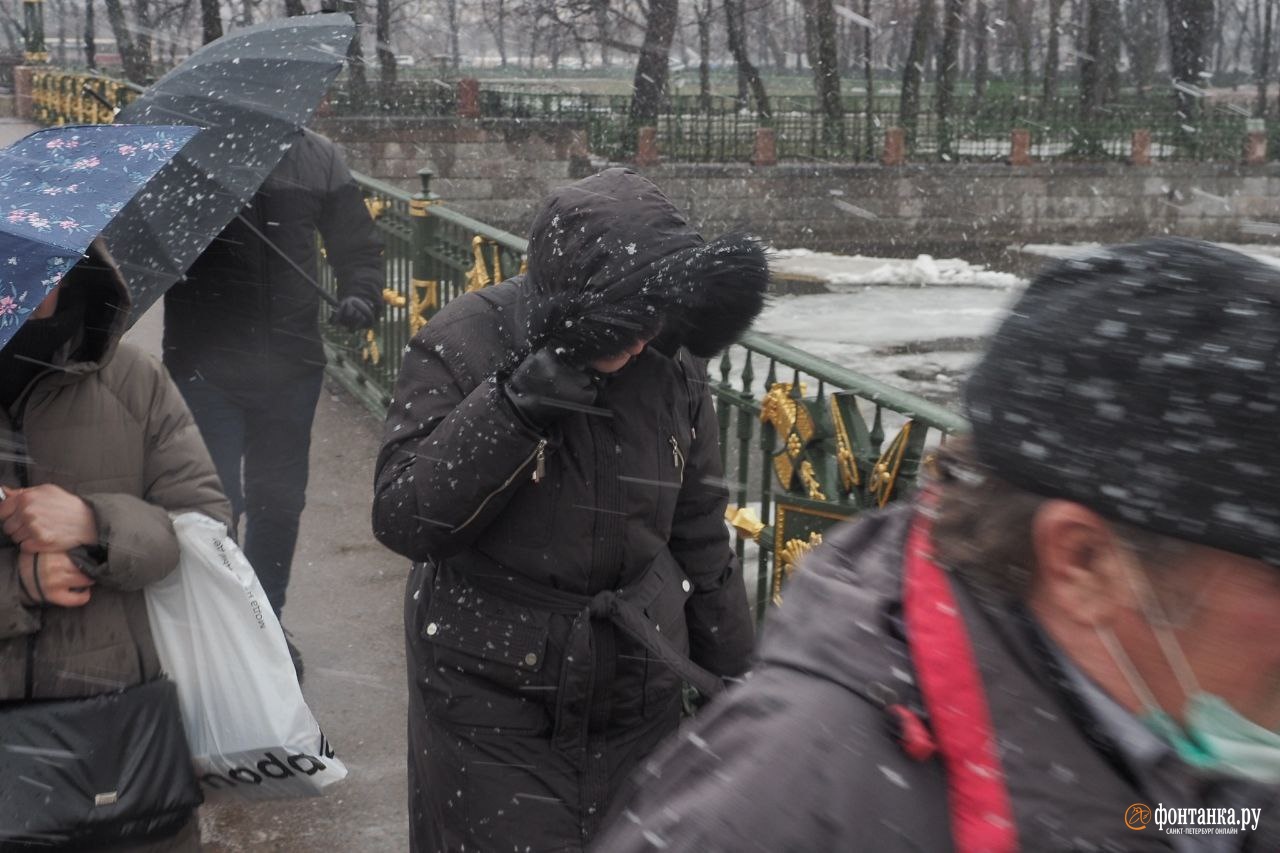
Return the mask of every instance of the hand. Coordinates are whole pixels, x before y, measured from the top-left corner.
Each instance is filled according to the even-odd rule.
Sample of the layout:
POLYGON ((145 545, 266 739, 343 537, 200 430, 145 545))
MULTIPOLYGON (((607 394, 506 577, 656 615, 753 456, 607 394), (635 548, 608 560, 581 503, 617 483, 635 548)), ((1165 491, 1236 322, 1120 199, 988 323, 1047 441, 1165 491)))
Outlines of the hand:
POLYGON ((543 348, 526 357, 505 383, 506 394, 521 417, 536 428, 544 428, 554 421, 576 410, 580 410, 594 403, 597 395, 597 386, 589 374, 564 362, 549 349, 543 348))
POLYGON ((45 484, 29 488, 7 490, 5 499, 0 502, 0 520, 4 532, 26 553, 68 551, 79 546, 99 546, 99 533, 95 516, 87 503, 77 496, 55 485, 45 484))
POLYGON ((91 599, 91 587, 95 584, 64 551, 34 554, 26 553, 19 554, 18 568, 20 584, 27 600, 22 603, 28 606, 58 606, 68 608, 85 606, 91 599))
POLYGON ((374 307, 367 299, 357 296, 349 296, 342 299, 332 317, 332 322, 352 331, 371 328, 374 324, 376 319, 376 313, 374 307))

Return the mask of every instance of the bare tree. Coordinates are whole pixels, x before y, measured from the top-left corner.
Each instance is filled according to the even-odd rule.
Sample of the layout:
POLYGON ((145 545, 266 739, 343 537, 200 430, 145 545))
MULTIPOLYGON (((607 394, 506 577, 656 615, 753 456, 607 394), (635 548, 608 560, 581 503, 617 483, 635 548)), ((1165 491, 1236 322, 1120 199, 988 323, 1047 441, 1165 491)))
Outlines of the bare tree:
POLYGON ((508 68, 507 23, 509 9, 508 0, 482 0, 481 7, 484 22, 493 40, 499 56, 500 68, 508 68))
POLYGON ((988 0, 977 0, 971 33, 973 44, 973 100, 975 104, 980 103, 985 97, 990 74, 989 53, 989 45, 990 29, 988 21, 988 0))
POLYGON ((633 84, 633 95, 630 106, 629 127, 632 133, 640 127, 651 126, 656 123, 668 77, 668 59, 671 45, 678 19, 678 0, 650 0, 643 40, 634 73, 633 84))
POLYGON ((1043 68, 1042 107, 1047 110, 1057 96, 1060 65, 1060 40, 1062 32, 1061 14, 1064 0, 1048 0, 1048 9, 1049 17, 1046 49, 1043 68))
POLYGON ((920 98, 926 58, 934 24, 934 0, 919 0, 911 35, 910 46, 904 62, 899 111, 899 122, 905 131, 909 147, 914 143, 918 121, 920 98))
POLYGON ((152 29, 150 0, 133 0, 132 22, 122 4, 122 0, 104 0, 107 16, 120 53, 126 78, 137 84, 144 84, 149 81, 152 71, 152 29))
MULTIPOLYGON (((740 82, 745 82, 755 103, 758 118, 766 122, 772 118, 772 111, 764 84, 757 69, 748 56, 746 35, 741 0, 723 0, 726 22, 728 46, 737 66, 740 82)), ((745 106, 740 93, 740 107, 745 106)))
POLYGON ((223 34, 219 0, 200 0, 202 35, 203 43, 208 43, 220 38, 223 34))
POLYGON ((384 110, 394 105, 398 70, 396 53, 392 50, 391 37, 391 20, 392 16, 390 0, 375 0, 375 29, 376 51, 379 67, 379 100, 384 110))
POLYGON ((1175 104, 1183 125, 1195 126, 1200 114, 1200 89, 1204 81, 1203 74, 1207 69, 1212 41, 1215 13, 1214 0, 1167 0, 1171 71, 1175 87, 1175 104))
POLYGON ((694 12, 698 38, 699 70, 699 98, 700 108, 703 113, 710 114, 712 110, 712 98, 710 76, 712 5, 711 0, 703 0, 695 5, 694 12))
POLYGON ((96 56, 96 36, 95 5, 94 0, 85 0, 85 22, 83 35, 85 63, 88 68, 92 69, 96 68, 97 61, 96 56))
MULTIPOLYGON (((1256 71, 1257 100, 1255 108, 1255 116, 1265 118, 1268 107, 1268 84, 1272 67, 1272 44, 1275 0, 1259 0, 1261 5, 1265 8, 1260 27, 1260 47, 1255 65, 1256 71)), ((1255 8, 1259 3, 1255 0, 1255 8)))
POLYGON ((292 17, 305 15, 307 13, 302 0, 284 0, 286 16, 292 17))
POLYGON ((938 62, 937 113, 938 143, 938 156, 947 161, 953 157, 951 134, 951 110, 958 68, 959 45, 964 21, 964 0, 944 0, 943 33, 938 62))
POLYGON ((841 91, 834 8, 832 0, 803 0, 809 37, 807 41, 809 58, 815 90, 822 115, 823 137, 826 144, 839 146, 844 141, 844 118, 841 91))
POLYGON ((1140 95, 1145 95, 1152 87, 1162 51, 1162 42, 1150 35, 1160 31, 1161 0, 1129 0, 1125 5, 1124 43, 1129 58, 1131 81, 1140 95))

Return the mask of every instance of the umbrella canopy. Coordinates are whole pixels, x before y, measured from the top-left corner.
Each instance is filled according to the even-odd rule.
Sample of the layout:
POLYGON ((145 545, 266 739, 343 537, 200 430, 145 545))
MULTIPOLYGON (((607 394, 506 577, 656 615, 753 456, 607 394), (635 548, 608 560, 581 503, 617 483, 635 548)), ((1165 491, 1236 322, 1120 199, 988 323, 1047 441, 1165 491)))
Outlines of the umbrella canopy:
POLYGON ((356 25, 342 13, 280 19, 237 31, 208 44, 159 80, 116 116, 119 123, 162 125, 193 125, 207 129, 158 174, 146 194, 132 201, 102 234, 129 284, 137 318, 179 278, 253 196, 302 130, 343 64, 356 25))
POLYGON ((70 268, 79 260, 90 243, 136 194, 147 192, 148 182, 200 131, 193 127, 111 125, 107 126, 68 126, 39 131, 0 151, 0 349, 4 346, 70 268))

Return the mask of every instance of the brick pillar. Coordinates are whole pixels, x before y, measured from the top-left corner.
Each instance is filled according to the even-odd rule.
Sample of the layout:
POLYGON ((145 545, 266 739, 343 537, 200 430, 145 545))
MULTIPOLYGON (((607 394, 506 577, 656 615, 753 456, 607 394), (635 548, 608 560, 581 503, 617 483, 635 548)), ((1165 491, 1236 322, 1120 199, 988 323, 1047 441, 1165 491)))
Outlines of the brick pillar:
POLYGON ((642 127, 638 129, 637 142, 637 149, 635 157, 635 165, 642 167, 656 166, 660 161, 657 139, 657 132, 655 127, 642 127))
POLYGON ((1131 141, 1131 153, 1129 159, 1130 166, 1151 166, 1151 130, 1144 128, 1133 130, 1131 141))
POLYGON ((1249 130, 1246 134, 1244 149, 1244 164, 1249 165, 1264 165, 1267 161, 1267 134, 1265 130, 1249 130))
POLYGON ((30 121, 34 118, 33 91, 34 86, 33 77, 37 69, 32 66, 21 65, 14 68, 14 79, 15 113, 17 118, 30 121))
POLYGON ((756 127, 752 165, 759 167, 775 166, 777 162, 777 154, 776 131, 770 127, 756 127))
POLYGON ((884 166, 903 166, 906 161, 906 145, 905 130, 897 127, 886 128, 885 135, 884 148, 881 161, 884 166))
POLYGON ((1029 129, 1023 128, 1018 128, 1011 131, 1011 151, 1009 161, 1010 166, 1029 166, 1032 162, 1030 150, 1031 142, 1031 135, 1029 129))
POLYGON ((478 119, 481 114, 479 101, 480 87, 478 79, 472 78, 462 78, 457 81, 457 114, 459 118, 478 119))

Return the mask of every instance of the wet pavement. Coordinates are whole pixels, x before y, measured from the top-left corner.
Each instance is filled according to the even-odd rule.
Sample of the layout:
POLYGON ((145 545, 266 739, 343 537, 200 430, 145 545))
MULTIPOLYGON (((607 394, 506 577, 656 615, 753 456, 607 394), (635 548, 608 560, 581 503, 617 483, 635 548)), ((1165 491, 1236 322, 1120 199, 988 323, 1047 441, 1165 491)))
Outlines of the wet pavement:
MULTIPOLYGON (((311 452, 311 478, 284 619, 304 657, 307 672, 303 688, 310 707, 351 775, 322 798, 249 804, 215 804, 201 808, 202 834, 206 853, 348 851, 407 851, 405 752, 406 693, 401 604, 408 562, 382 548, 372 537, 369 521, 373 471, 381 424, 329 381, 317 412, 311 452)), ((129 334, 129 339, 158 355, 162 322, 158 305, 129 334)))

